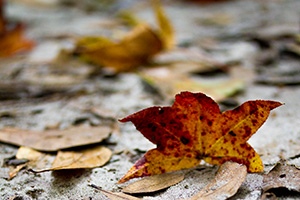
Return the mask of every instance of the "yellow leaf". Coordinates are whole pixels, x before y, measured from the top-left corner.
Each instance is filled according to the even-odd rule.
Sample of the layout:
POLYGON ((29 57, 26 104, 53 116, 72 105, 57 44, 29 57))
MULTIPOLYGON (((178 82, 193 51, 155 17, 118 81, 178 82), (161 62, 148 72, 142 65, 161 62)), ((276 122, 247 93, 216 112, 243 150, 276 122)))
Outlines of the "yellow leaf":
POLYGON ((113 42, 107 39, 101 38, 84 38, 78 42, 77 49, 82 59, 96 64, 100 66, 104 66, 112 69, 117 72, 127 71, 133 69, 137 66, 147 62, 152 56, 156 54, 162 50, 162 43, 160 39, 157 35, 149 26, 144 24, 141 24, 136 27, 124 38, 119 42, 113 42))
POLYGON ((164 47, 164 49, 170 49, 174 47, 175 45, 175 40, 174 31, 172 26, 169 20, 166 15, 164 10, 159 0, 152 0, 152 5, 155 12, 157 23, 159 26, 160 27, 159 34, 163 43, 164 47))
POLYGON ((110 39, 102 37, 90 37, 79 39, 75 52, 79 54, 81 58, 88 62, 104 67, 110 68, 115 72, 120 72, 132 70, 140 65, 145 64, 155 55, 165 49, 171 49, 174 45, 174 32, 172 27, 164 12, 164 11, 158 0, 154 0, 152 3, 153 7, 159 27, 159 30, 155 30, 145 23, 142 23, 133 17, 133 15, 124 14, 128 21, 134 25, 136 25, 133 30, 128 33, 124 38, 119 41, 113 41, 110 39))

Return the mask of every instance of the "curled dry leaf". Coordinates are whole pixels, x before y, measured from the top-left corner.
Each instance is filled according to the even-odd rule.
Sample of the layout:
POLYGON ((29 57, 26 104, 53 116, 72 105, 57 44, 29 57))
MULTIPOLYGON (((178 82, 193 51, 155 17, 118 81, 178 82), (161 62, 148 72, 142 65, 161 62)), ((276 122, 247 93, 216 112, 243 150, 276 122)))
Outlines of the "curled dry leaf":
POLYGON ((100 142, 109 136, 112 130, 111 126, 97 126, 93 127, 85 125, 77 126, 62 130, 52 130, 38 131, 24 130, 13 128, 7 127, 1 130, 0 131, 0 141, 16 145, 25 146, 30 147, 37 150, 46 151, 55 151, 72 147, 86 145, 100 142))
POLYGON ((48 166, 46 165, 50 165, 52 161, 52 155, 40 152, 35 150, 31 148, 22 146, 22 147, 19 148, 17 153, 16 156, 17 159, 26 159, 30 161, 25 165, 29 167, 29 168, 36 169, 44 169, 48 166))
POLYGON ((188 200, 195 200, 199 199, 204 200, 212 200, 217 199, 219 200, 226 199, 234 195, 238 190, 245 179, 247 174, 247 167, 233 162, 225 162, 225 163, 221 165, 214 180, 211 182, 197 194, 188 200))
POLYGON ((10 180, 14 178, 20 170, 26 167, 28 165, 26 164, 22 164, 20 165, 19 165, 13 168, 10 168, 9 172, 9 176, 8 180, 10 180))
POLYGON ((47 162, 49 162, 51 155, 46 153, 42 153, 27 147, 21 147, 18 151, 16 157, 19 159, 27 159, 30 161, 25 164, 28 168, 31 168, 33 172, 39 172, 59 170, 68 169, 85 169, 98 167, 102 166, 109 161, 112 154, 111 150, 105 147, 101 146, 97 146, 95 147, 79 151, 59 151, 56 156, 56 157, 51 166, 47 168, 47 162))
POLYGON ((280 102, 260 100, 252 101, 248 101, 233 110, 226 111, 222 113, 214 100, 202 93, 183 92, 175 96, 175 101, 171 107, 154 107, 148 108, 128 116, 120 120, 120 122, 132 122, 141 133, 149 140, 155 144, 157 144, 157 148, 150 150, 139 160, 135 164, 119 182, 122 183, 137 177, 149 176, 193 167, 198 165, 202 159, 208 163, 220 165, 227 161, 233 161, 246 165, 249 172, 261 172, 263 169, 263 165, 259 156, 247 141, 263 124, 269 116, 270 111, 282 105, 280 102))
POLYGON ((93 185, 89 185, 92 187, 100 191, 106 196, 110 199, 113 200, 141 200, 141 198, 139 198, 126 194, 118 192, 113 192, 104 190, 97 186, 92 184, 93 185))
POLYGON ((295 167, 296 166, 290 165, 289 165, 281 161, 281 162, 277 163, 276 165, 268 174, 264 175, 263 183, 262 188, 264 192, 270 191, 271 190, 276 193, 276 189, 283 188, 285 188, 291 191, 293 191, 300 192, 300 170, 295 167))
POLYGON ((97 147, 79 151, 59 151, 53 163, 52 164, 51 168, 42 170, 37 170, 33 172, 41 172, 58 170, 73 169, 87 169, 94 168, 102 166, 107 163, 110 159, 112 155, 112 154, 111 150, 105 147, 101 146, 97 146, 97 147))
POLYGON ((122 192, 134 194, 139 193, 149 193, 161 190, 167 188, 180 182, 184 179, 184 175, 183 174, 173 173, 167 173, 165 174, 161 174, 149 177, 147 177, 143 179, 130 184, 124 188, 123 188, 122 192))
POLYGON ((139 24, 125 37, 120 42, 116 42, 104 37, 86 37, 78 41, 76 51, 79 54, 81 58, 85 60, 101 66, 108 67, 117 72, 126 71, 133 69, 139 65, 145 63, 153 56, 161 51, 165 48, 171 48, 173 45, 173 30, 158 1, 153 1, 154 7, 161 30, 157 31, 152 29, 148 24, 139 24))
POLYGON ((126 194, 118 192, 111 192, 103 190, 102 189, 102 193, 110 199, 113 200, 141 200, 141 198, 139 198, 126 194))
POLYGON ((48 164, 50 164, 52 156, 50 154, 42 153, 28 147, 25 147, 23 146, 19 148, 17 154, 16 153, 16 158, 20 160, 26 160, 29 162, 15 166, 9 166, 9 180, 15 177, 20 170, 24 168, 44 169, 47 165, 48 164))

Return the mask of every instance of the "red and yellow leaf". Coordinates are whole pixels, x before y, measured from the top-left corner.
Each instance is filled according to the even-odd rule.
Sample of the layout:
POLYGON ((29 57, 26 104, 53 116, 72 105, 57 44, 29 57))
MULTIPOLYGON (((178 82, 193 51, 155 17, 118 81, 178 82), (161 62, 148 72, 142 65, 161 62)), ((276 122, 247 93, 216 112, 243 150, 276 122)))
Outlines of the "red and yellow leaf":
POLYGON ((182 169, 190 168, 198 165, 202 159, 211 164, 221 164, 230 160, 246 165, 249 172, 261 172, 263 169, 263 165, 259 156, 247 141, 263 124, 266 120, 271 110, 283 104, 279 102, 259 100, 246 102, 235 109, 221 113, 218 105, 214 100, 202 93, 183 92, 176 96, 174 104, 170 107, 153 107, 145 109, 120 120, 122 122, 127 122, 131 121, 142 134, 158 147, 150 150, 139 160, 135 164, 119 182, 122 183, 137 177, 149 176, 182 169))

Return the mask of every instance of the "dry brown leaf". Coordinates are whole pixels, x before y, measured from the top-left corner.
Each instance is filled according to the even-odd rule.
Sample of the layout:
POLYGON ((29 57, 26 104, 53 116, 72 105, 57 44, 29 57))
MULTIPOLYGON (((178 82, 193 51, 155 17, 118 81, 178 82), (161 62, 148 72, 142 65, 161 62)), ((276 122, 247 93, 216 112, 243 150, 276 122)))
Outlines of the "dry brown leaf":
POLYGON ((167 173, 165 174, 161 174, 148 177, 145 178, 128 185, 124 188, 123 188, 122 192, 134 194, 139 193, 149 193, 161 190, 167 188, 180 182, 185 179, 183 174, 175 173, 167 173))
POLYGON ((100 191, 106 196, 110 199, 113 200, 141 200, 141 198, 139 198, 126 194, 118 192, 113 192, 104 190, 99 187, 95 185, 89 185, 92 187, 100 191))
POLYGON ((48 166, 46 165, 50 165, 51 159, 52 156, 49 154, 43 153, 35 150, 31 148, 22 146, 22 147, 19 148, 17 153, 16 156, 17 159, 26 159, 30 161, 27 163, 26 164, 27 167, 33 169, 44 169, 48 166))
POLYGON ((25 164, 19 165, 16 167, 15 168, 11 168, 9 172, 9 179, 7 180, 10 180, 15 177, 20 170, 27 166, 26 162, 25 164))
POLYGON ((62 130, 52 130, 38 131, 24 130, 8 127, 0 130, 0 141, 16 145, 30 147, 37 150, 46 151, 55 151, 72 147, 86 145, 100 142, 104 139, 108 137, 112 130, 112 128, 108 126, 97 126, 93 127, 85 125, 77 126, 62 130))
POLYGON ((96 146, 96 147, 79 151, 59 151, 53 163, 52 164, 51 168, 40 170, 32 170, 35 172, 40 173, 38 172, 53 171, 57 170, 74 169, 87 169, 94 168, 102 166, 107 163, 110 159, 112 154, 111 150, 105 147, 101 146, 96 146))
POLYGON ((238 190, 245 179, 247 174, 247 167, 234 162, 226 162, 220 167, 214 180, 211 182, 197 194, 188 200, 199 200, 197 199, 206 200, 212 200, 216 199, 220 200, 222 199, 226 199, 234 195, 238 190))
POLYGON ((139 198, 126 194, 118 192, 114 192, 104 191, 103 189, 102 193, 110 199, 113 200, 141 200, 141 198, 139 198))
POLYGON ((97 147, 81 151, 76 152, 72 151, 59 151, 55 160, 54 161, 50 170, 72 169, 91 168, 102 166, 109 161, 112 154, 111 150, 105 147, 101 146, 97 146, 97 147))
POLYGON ((281 188, 285 188, 291 191, 293 191, 300 192, 300 170, 298 169, 293 165, 289 165, 281 161, 281 162, 277 163, 276 165, 268 174, 264 175, 264 178, 262 188, 264 192, 271 190, 275 192, 277 188, 278 189, 281 188))
POLYGON ((30 168, 44 169, 47 164, 48 159, 51 157, 49 154, 42 153, 28 147, 23 147, 23 146, 19 148, 17 153, 16 156, 17 159, 25 159, 29 161, 30 162, 16 166, 9 166, 10 171, 9 172, 9 180, 15 177, 20 170, 27 167, 30 168))
POLYGON ((48 166, 52 156, 49 154, 43 153, 27 147, 20 147, 15 158, 20 159, 26 159, 30 161, 18 166, 10 171, 10 178, 13 178, 21 169, 25 167, 30 168, 34 172, 40 172, 60 170, 67 169, 85 169, 94 168, 102 166, 109 161, 112 154, 111 150, 105 147, 101 146, 96 146, 96 147, 83 150, 79 151, 59 151, 56 156, 56 157, 50 168, 46 166, 48 166))
POLYGON ((36 160, 43 156, 45 154, 43 153, 42 153, 28 147, 22 146, 18 149, 17 155, 16 153, 16 158, 19 159, 25 159, 29 160, 33 161, 31 160, 36 160))

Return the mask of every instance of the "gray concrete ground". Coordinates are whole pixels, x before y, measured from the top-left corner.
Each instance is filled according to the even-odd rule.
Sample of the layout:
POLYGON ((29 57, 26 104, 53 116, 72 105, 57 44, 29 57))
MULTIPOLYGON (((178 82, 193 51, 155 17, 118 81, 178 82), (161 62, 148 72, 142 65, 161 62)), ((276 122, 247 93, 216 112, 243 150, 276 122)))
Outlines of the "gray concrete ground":
MULTIPOLYGON (((271 41, 281 40, 284 31, 291 35, 299 32, 299 15, 300 1, 296 0, 272 1, 230 1, 222 3, 209 5, 197 5, 184 2, 165 1, 165 5, 168 15, 175 27, 178 44, 182 46, 186 45, 197 48, 207 48, 207 44, 214 44, 208 51, 209 55, 222 62, 237 62, 248 72, 239 76, 247 82, 243 92, 233 96, 239 104, 247 100, 262 99, 276 100, 286 104, 273 111, 266 123, 249 141, 261 156, 264 163, 266 173, 281 158, 287 159, 289 163, 300 166, 299 156, 300 152, 300 115, 299 111, 300 103, 300 85, 287 86, 278 84, 264 85, 255 82, 257 74, 269 75, 279 67, 274 65, 282 61, 277 60, 270 69, 260 72, 257 60, 263 51, 258 44, 249 38, 261 37, 271 41)), ((111 143, 109 147, 115 152, 122 152, 112 156, 111 160, 105 166, 89 170, 78 170, 40 173, 36 174, 23 170, 14 178, 9 181, 0 177, 0 199, 7 199, 107 199, 102 193, 88 186, 93 183, 105 190, 118 191, 127 183, 120 185, 116 183, 142 154, 154 146, 137 131, 132 124, 120 124, 120 134, 112 134, 107 141, 111 143)), ((87 13, 74 8, 28 6, 17 3, 8 4, 8 15, 21 20, 28 24, 27 35, 41 44, 47 41, 57 41, 57 38, 70 35, 111 34, 111 27, 114 27, 113 17, 118 9, 124 5, 120 4, 105 11, 87 13)), ((133 73, 125 73, 115 77, 96 77, 80 86, 87 94, 74 98, 73 103, 84 107, 88 105, 108 109, 120 118, 144 108, 156 105, 162 105, 144 86, 140 77, 133 73)), ((31 103, 25 104, 25 110, 17 112, 19 116, 18 120, 0 118, 0 126, 10 125, 23 128, 43 130, 46 125, 60 123, 61 128, 69 126, 84 114, 69 105, 58 101, 51 102, 47 101, 38 105, 31 103), (38 107, 44 109, 43 114, 29 119, 27 113, 38 107)), ((218 167, 214 166, 208 166, 204 164, 189 171, 182 182, 163 191, 143 198, 150 200, 180 199, 190 197, 195 194, 213 178, 218 167)), ((261 194, 262 174, 248 174, 238 193, 231 199, 259 199, 261 194)), ((128 1, 126 7, 134 10, 144 20, 154 24, 153 14, 149 6, 145 6, 145 2, 128 1)), ((4 164, 4 159, 15 155, 18 147, 0 143, 0 165, 4 164)), ((293 73, 300 72, 299 54, 293 73)), ((8 170, 1 167, 1 175, 8 170)), ((60 43, 69 43, 61 38, 60 43)), ((289 63, 283 63, 287 65, 285 69, 289 69, 289 63)), ((2 105, 2 110, 8 109, 2 105)))

